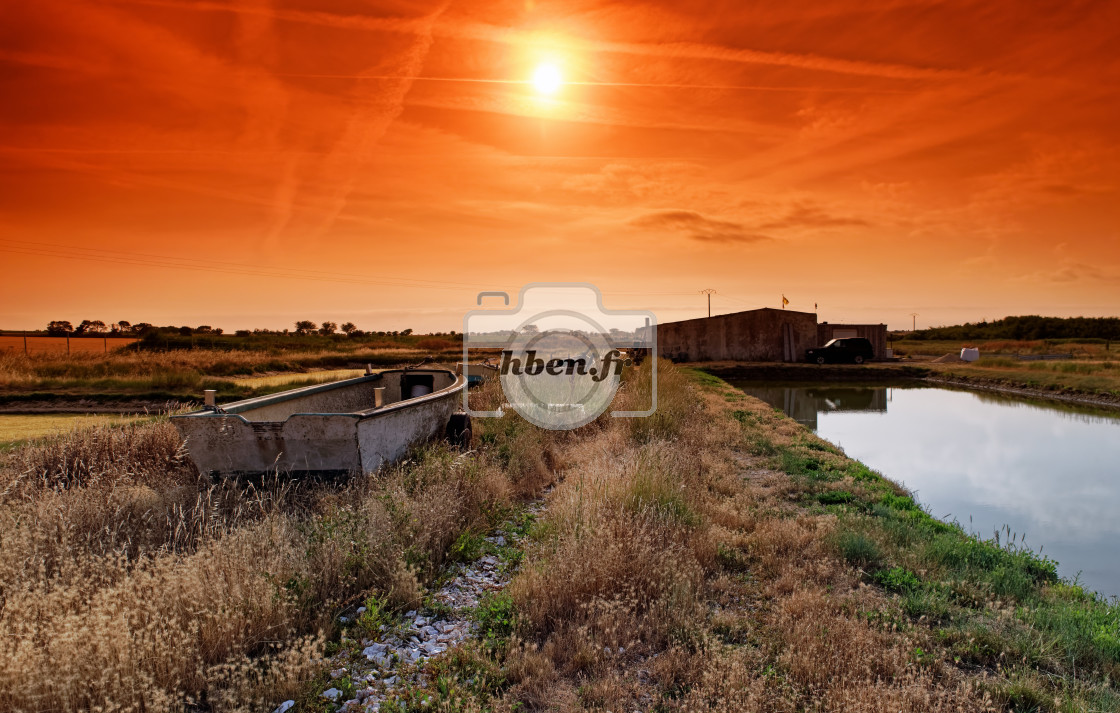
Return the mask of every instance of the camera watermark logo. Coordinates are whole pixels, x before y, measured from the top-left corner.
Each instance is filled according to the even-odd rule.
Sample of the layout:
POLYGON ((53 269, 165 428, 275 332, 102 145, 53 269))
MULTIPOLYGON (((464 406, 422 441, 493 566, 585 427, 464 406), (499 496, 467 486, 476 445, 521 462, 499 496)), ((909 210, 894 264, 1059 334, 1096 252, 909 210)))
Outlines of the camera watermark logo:
MULTIPOLYGON (((647 310, 606 310, 597 287, 584 283, 534 283, 523 287, 513 308, 472 310, 465 315, 463 332, 464 366, 482 354, 498 360, 498 373, 507 404, 527 420, 543 428, 567 430, 589 423, 612 406, 624 371, 642 357, 655 357, 655 316, 647 310)), ((656 411, 656 358, 652 364, 654 383, 649 401, 634 409, 610 412, 613 417, 645 417, 656 411)), ((503 411, 477 411, 470 409, 464 392, 464 409, 473 417, 501 417, 503 411)), ((508 294, 483 292, 478 299, 480 306, 485 297, 500 297, 509 306, 508 294)))

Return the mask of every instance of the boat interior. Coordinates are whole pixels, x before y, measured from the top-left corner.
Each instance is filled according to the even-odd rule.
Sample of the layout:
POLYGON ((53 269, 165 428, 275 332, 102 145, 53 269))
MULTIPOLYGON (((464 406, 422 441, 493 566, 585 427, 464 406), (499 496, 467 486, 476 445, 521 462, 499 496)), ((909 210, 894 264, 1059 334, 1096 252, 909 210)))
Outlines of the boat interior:
POLYGON ((408 400, 422 397, 455 385, 457 378, 451 371, 440 369, 415 369, 411 370, 390 370, 332 383, 310 386, 224 405, 220 412, 238 415, 251 422, 272 422, 283 421, 295 414, 345 414, 364 415, 408 400))

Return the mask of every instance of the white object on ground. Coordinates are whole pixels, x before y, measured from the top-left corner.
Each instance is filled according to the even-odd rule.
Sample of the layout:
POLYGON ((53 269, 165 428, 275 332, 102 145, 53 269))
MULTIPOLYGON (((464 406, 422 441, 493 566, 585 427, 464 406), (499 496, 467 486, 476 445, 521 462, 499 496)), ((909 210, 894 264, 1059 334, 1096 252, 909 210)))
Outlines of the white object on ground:
POLYGON ((967 362, 973 362, 979 359, 979 348, 962 348, 960 355, 961 360, 967 362))

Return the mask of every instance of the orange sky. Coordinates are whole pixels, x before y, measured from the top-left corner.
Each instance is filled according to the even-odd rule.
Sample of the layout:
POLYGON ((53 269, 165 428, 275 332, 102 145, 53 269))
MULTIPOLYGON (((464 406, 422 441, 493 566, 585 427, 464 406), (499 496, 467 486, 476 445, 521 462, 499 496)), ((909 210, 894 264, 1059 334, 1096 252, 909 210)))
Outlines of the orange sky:
POLYGON ((476 292, 558 279, 599 284, 609 307, 653 309, 663 321, 702 315, 701 288, 715 288, 713 312, 779 305, 781 295, 824 320, 886 322, 893 327, 952 323, 1015 314, 1114 315, 1120 312, 1120 2, 882 2, 874 12, 854 0, 809 3, 389 2, 362 0, 37 0, 0 5, 0 328, 41 328, 51 319, 284 327, 299 319, 354 321, 364 329, 458 330, 476 292), (543 62, 556 66, 565 81, 555 94, 543 95, 528 81, 543 62))

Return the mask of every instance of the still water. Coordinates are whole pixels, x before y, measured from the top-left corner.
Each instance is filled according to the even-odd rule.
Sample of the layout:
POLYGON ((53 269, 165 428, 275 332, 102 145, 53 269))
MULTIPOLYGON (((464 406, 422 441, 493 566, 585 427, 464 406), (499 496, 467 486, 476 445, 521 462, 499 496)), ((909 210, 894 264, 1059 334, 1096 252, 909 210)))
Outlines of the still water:
POLYGON ((908 488, 934 516, 959 522, 965 529, 987 538, 1005 526, 1025 537, 1027 545, 1058 561, 1061 575, 1108 596, 1120 595, 1120 416, 1108 412, 1016 399, 996 394, 928 387, 832 386, 823 384, 778 386, 745 382, 735 385, 793 417, 858 460, 908 488))

